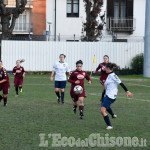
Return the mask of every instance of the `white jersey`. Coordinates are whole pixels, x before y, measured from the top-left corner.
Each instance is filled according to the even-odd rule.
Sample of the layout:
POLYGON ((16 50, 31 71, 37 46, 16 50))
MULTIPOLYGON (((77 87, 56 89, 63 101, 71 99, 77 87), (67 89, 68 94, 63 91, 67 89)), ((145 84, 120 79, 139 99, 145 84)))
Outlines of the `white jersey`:
POLYGON ((70 70, 68 64, 66 62, 62 63, 59 61, 60 62, 56 62, 53 67, 53 72, 54 70, 56 74, 55 77, 55 81, 66 81, 66 72, 70 72, 70 70))
POLYGON ((107 96, 112 99, 116 99, 118 91, 118 86, 121 82, 121 81, 116 74, 112 72, 112 73, 109 74, 107 78, 105 83, 106 93, 107 96))

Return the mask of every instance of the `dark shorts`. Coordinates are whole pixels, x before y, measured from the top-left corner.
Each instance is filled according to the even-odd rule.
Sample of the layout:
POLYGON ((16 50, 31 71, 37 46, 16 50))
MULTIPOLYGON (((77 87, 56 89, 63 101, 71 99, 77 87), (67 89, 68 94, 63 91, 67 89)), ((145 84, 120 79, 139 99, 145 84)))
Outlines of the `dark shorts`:
POLYGON ((106 80, 100 80, 100 83, 104 86, 106 80))
POLYGON ((0 91, 3 91, 3 94, 7 95, 9 92, 9 90, 10 86, 8 85, 0 85, 0 91))
POLYGON ((23 78, 15 78, 14 81, 14 86, 17 87, 22 87, 23 83, 23 78))
POLYGON ((107 110, 109 108, 111 104, 115 102, 116 99, 112 99, 107 96, 105 96, 102 100, 102 102, 101 107, 105 107, 107 110))
POLYGON ((72 88, 70 91, 70 95, 73 101, 76 102, 77 102, 80 97, 86 97, 86 93, 84 89, 83 90, 82 94, 76 95, 73 90, 72 88))
POLYGON ((64 89, 66 86, 66 81, 55 81, 55 88, 57 88, 64 89))

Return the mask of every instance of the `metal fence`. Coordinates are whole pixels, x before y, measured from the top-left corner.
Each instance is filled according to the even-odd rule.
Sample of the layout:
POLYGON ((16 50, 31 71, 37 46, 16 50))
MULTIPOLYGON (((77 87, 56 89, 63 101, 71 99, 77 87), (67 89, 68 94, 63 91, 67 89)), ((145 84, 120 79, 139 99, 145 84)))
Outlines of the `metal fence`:
POLYGON ((126 67, 130 67, 131 62, 133 57, 139 54, 144 52, 144 43, 142 42, 129 42, 125 43, 119 42, 85 42, 64 42, 36 41, 2 41, 2 59, 4 66, 7 70, 12 70, 15 64, 16 60, 24 58, 26 61, 22 64, 25 68, 25 70, 30 71, 51 71, 54 63, 59 60, 59 56, 62 52, 63 53, 67 56, 66 59, 71 69, 72 70, 76 68, 75 62, 80 59, 83 60, 84 64, 83 69, 86 71, 91 71, 91 68, 93 60, 94 54, 96 57, 96 62, 93 69, 97 67, 99 63, 103 61, 103 56, 105 55, 109 55, 111 63, 112 62, 114 62, 122 68, 126 67))

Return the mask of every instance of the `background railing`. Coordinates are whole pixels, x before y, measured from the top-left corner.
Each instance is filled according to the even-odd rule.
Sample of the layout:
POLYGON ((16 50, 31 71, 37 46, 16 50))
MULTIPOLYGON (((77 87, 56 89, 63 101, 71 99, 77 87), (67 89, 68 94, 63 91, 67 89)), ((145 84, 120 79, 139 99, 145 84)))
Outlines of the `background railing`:
POLYGON ((107 21, 107 25, 106 23, 107 27, 107 30, 114 31, 118 31, 129 32, 133 32, 136 28, 136 19, 132 18, 134 19, 126 18, 121 19, 123 18, 108 18, 107 21))

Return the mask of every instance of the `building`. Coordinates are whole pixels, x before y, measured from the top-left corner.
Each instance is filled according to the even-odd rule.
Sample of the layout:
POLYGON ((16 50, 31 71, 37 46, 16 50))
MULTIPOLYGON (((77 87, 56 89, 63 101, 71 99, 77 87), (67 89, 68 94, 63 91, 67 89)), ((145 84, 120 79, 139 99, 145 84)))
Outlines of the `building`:
MULTIPOLYGON (((23 39, 22 37, 27 37, 31 36, 33 39, 34 37, 39 38, 44 38, 39 35, 43 35, 43 32, 46 28, 46 23, 45 25, 46 19, 46 0, 35 0, 37 1, 32 0, 28 0, 25 9, 24 13, 19 15, 19 17, 16 21, 14 30, 13 31, 13 36, 14 34, 16 38, 17 37, 23 39), (37 37, 35 36, 39 36, 37 37)), ((8 0, 8 5, 7 3, 6 7, 11 8, 16 7, 16 0, 8 0)))
MULTIPOLYGON (((143 41, 145 25, 145 6, 146 0, 103 0, 104 4, 102 10, 102 15, 105 11, 106 26, 104 28, 102 41, 143 41)), ((46 12, 46 16, 47 20, 52 22, 50 30, 51 30, 51 40, 71 41, 74 40, 80 41, 82 34, 82 23, 85 22, 85 17, 86 19, 84 4, 83 0, 51 0, 47 0, 46 12)), ((49 26, 46 22, 47 26, 47 30, 49 30, 49 26)))

